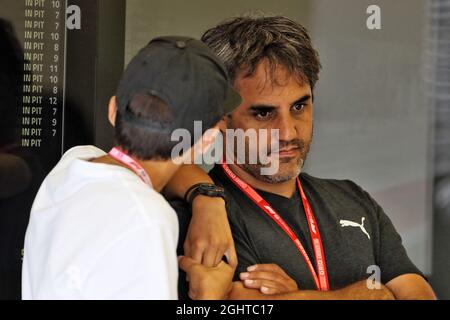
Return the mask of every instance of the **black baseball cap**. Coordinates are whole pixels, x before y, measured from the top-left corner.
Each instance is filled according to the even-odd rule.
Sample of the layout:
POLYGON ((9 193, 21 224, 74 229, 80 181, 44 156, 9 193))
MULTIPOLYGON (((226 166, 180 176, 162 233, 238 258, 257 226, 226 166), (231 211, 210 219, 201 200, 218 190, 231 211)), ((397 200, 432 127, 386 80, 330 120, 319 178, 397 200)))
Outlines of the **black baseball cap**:
POLYGON ((119 85, 116 96, 118 111, 123 121, 139 126, 151 131, 170 134, 174 129, 183 128, 194 134, 194 121, 202 121, 203 132, 214 125, 225 115, 230 112, 241 103, 241 97, 231 86, 229 77, 225 67, 216 55, 202 42, 193 38, 176 36, 156 37, 134 57, 126 68, 119 85), (155 96, 162 100, 169 106, 172 119, 167 123, 162 123, 140 117, 130 110, 129 105, 133 97, 138 94, 155 96))

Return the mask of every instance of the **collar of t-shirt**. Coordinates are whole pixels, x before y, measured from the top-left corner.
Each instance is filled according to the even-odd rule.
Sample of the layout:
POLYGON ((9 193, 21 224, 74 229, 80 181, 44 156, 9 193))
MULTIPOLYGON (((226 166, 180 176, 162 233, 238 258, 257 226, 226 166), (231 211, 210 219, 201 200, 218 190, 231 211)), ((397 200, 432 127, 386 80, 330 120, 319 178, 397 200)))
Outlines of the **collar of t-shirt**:
MULTIPOLYGON (((289 198, 273 193, 257 189, 255 189, 278 213, 296 234, 307 252, 314 266, 315 264, 315 258, 313 252, 309 230, 303 206, 298 189, 297 184, 293 195, 289 198)), ((242 197, 248 199, 249 207, 253 208, 264 217, 265 213, 255 205, 250 205, 251 201, 244 193, 237 189, 233 182, 227 177, 220 166, 215 166, 210 173, 213 177, 218 179, 225 189, 230 188, 236 188, 238 192, 232 194, 238 194, 242 197)), ((275 228, 279 228, 274 222, 273 227, 275 228)), ((308 196, 308 192, 306 189, 305 192, 308 196)))

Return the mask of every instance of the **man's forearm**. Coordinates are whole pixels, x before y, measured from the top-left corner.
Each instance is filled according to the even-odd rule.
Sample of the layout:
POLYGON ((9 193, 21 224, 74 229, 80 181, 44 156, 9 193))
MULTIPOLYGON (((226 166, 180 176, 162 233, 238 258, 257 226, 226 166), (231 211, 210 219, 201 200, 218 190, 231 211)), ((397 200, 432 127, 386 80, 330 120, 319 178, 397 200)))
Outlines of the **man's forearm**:
POLYGON ((425 279, 421 276, 417 274, 404 274, 393 279, 386 284, 386 287, 392 292, 396 299, 401 300, 435 300, 436 296, 431 287, 425 279))
POLYGON ((263 294, 258 290, 245 288, 241 282, 233 282, 233 289, 229 297, 232 300, 394 300, 394 296, 388 288, 383 285, 381 285, 379 289, 368 289, 367 286, 366 281, 360 281, 341 289, 330 291, 300 290, 283 294, 263 294))
POLYGON ((367 287, 366 280, 363 280, 338 290, 328 291, 300 290, 295 292, 284 294, 276 295, 275 299, 280 300, 393 300, 395 299, 392 293, 385 286, 381 285, 379 289, 370 289, 367 287))
POLYGON ((208 174, 196 165, 182 165, 169 182, 166 186, 164 190, 164 194, 168 199, 179 198, 184 198, 185 194, 192 185, 199 183, 213 183, 212 179, 208 175, 208 174))

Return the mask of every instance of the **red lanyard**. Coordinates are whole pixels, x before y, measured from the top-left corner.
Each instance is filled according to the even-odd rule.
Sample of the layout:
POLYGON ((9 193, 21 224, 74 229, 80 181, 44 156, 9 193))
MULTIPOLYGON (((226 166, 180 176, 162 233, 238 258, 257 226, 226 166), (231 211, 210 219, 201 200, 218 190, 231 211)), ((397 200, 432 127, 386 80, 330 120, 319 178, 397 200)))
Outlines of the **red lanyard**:
POLYGON ((116 147, 113 147, 109 153, 109 155, 118 161, 124 164, 134 171, 142 180, 145 183, 151 187, 152 187, 152 184, 149 176, 142 166, 135 160, 123 151, 116 147))
POLYGON ((269 203, 262 198, 253 188, 233 173, 226 163, 222 163, 221 165, 228 178, 255 203, 287 234, 294 243, 303 257, 313 277, 315 283, 318 290, 325 291, 329 290, 329 284, 325 256, 319 231, 312 209, 302 187, 299 179, 297 177, 297 183, 304 207, 312 241, 318 273, 316 271, 306 251, 298 238, 292 230, 276 211, 272 207, 269 203))

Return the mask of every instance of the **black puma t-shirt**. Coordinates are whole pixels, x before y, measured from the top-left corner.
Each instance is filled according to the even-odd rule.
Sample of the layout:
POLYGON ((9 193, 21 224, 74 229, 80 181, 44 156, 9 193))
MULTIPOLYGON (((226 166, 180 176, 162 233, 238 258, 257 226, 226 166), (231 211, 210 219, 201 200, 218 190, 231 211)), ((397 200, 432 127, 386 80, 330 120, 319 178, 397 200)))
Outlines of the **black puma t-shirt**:
MULTIPOLYGON (((413 273, 423 275, 408 257, 401 240, 392 223, 382 209, 367 193, 354 183, 348 180, 336 180, 316 178, 302 172, 299 177, 306 195, 312 208, 321 234, 331 289, 338 289, 367 278, 373 274, 373 266, 378 266, 383 285, 401 274, 413 273)), ((216 184, 224 187, 227 199, 227 212, 232 231, 238 257, 238 266, 235 276, 236 281, 240 272, 245 272, 247 267, 255 264, 270 263, 278 264, 288 275, 296 281, 300 290, 313 290, 317 288, 302 255, 286 233, 249 198, 234 185, 225 174, 220 166, 215 166, 209 174, 216 184)), ((314 266, 316 266, 309 230, 300 196, 298 190, 289 198, 258 190, 256 191, 274 208, 296 234, 307 252, 314 266)), ((186 210, 176 204, 175 208, 180 218, 180 244, 182 245, 188 224, 186 210)))

